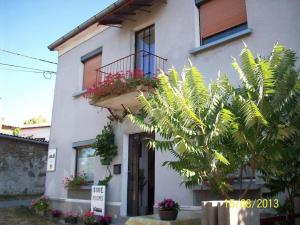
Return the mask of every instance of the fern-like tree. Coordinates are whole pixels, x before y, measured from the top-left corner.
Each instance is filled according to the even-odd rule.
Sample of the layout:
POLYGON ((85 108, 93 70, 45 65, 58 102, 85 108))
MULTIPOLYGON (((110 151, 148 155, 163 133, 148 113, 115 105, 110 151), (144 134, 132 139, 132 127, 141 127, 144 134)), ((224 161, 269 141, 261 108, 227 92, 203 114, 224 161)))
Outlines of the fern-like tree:
MULTIPOLYGON (((249 167, 254 178, 256 172, 264 167, 269 167, 267 159, 281 158, 281 152, 285 144, 299 138, 299 131, 300 87, 299 74, 295 68, 296 57, 294 52, 276 43, 270 56, 265 58, 259 57, 254 57, 252 52, 246 46, 241 53, 241 65, 234 59, 232 64, 242 81, 238 87, 233 87, 226 76, 220 76, 217 81, 207 86, 204 83, 202 75, 195 67, 191 66, 184 69, 181 79, 175 69, 171 70, 168 75, 162 74, 158 77, 159 85, 155 92, 146 98, 142 93, 138 98, 143 107, 146 117, 130 115, 131 120, 147 132, 155 132, 161 134, 162 140, 150 140, 150 145, 156 149, 171 152, 175 158, 163 163, 176 171, 185 178, 184 182, 187 187, 204 183, 227 198, 231 189, 231 180, 239 170, 240 191, 242 188, 242 181, 245 174, 244 170, 249 167)), ((240 194, 240 198, 244 196, 251 185, 252 179, 248 187, 240 194)))

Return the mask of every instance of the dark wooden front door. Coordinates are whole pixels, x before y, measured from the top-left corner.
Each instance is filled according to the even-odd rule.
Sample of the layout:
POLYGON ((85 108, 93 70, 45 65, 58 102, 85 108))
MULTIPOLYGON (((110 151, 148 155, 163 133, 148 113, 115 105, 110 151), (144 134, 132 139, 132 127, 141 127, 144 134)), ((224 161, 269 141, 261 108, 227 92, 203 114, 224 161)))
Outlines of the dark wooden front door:
POLYGON ((152 137, 155 135, 149 135, 145 133, 137 133, 129 136, 128 168, 128 184, 127 207, 127 216, 135 216, 149 214, 153 213, 154 197, 155 168, 155 155, 153 150, 149 149, 148 150, 146 138, 152 137))

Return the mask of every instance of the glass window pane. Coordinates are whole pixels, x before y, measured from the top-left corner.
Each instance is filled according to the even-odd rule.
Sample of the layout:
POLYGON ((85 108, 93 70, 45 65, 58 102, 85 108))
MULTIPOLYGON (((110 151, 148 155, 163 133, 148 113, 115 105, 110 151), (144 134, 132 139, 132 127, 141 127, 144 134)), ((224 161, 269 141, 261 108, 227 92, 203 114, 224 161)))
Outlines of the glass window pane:
POLYGON ((94 158, 95 160, 94 154, 95 150, 94 149, 89 147, 90 148, 83 148, 78 150, 78 156, 77 169, 79 173, 81 173, 83 172, 87 174, 88 181, 93 181, 94 179, 94 158))
POLYGON ((136 62, 135 64, 137 69, 141 69, 144 73, 146 77, 151 78, 155 75, 156 71, 155 70, 156 63, 155 62, 155 55, 154 57, 155 51, 155 30, 154 25, 143 30, 138 32, 136 36, 136 53, 137 51, 136 58, 136 62), (141 55, 140 51, 144 51, 141 55))

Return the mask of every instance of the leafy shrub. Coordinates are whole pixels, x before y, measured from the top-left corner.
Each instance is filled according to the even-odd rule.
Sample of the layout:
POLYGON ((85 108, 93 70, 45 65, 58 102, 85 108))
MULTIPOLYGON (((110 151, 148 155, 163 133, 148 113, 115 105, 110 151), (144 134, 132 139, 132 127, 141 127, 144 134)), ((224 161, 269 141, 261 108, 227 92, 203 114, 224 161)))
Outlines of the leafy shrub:
POLYGON ((66 212, 64 215, 64 219, 65 223, 76 224, 78 222, 79 214, 75 212, 66 212))
POLYGON ((44 214, 48 213, 46 212, 50 210, 50 202, 48 198, 46 196, 42 195, 39 199, 35 200, 33 200, 31 204, 31 208, 37 213, 40 214, 44 214))
POLYGON ((95 143, 91 146, 95 149, 95 155, 100 156, 100 160, 102 165, 110 165, 113 159, 117 154, 117 146, 115 145, 113 129, 111 122, 109 122, 103 129, 101 133, 102 134, 97 135, 95 143))
POLYGON ((85 225, 90 225, 94 224, 95 220, 94 213, 90 211, 88 211, 84 213, 83 217, 83 221, 85 225))
POLYGON ((53 209, 51 212, 53 218, 60 218, 62 214, 61 210, 57 209, 53 209))

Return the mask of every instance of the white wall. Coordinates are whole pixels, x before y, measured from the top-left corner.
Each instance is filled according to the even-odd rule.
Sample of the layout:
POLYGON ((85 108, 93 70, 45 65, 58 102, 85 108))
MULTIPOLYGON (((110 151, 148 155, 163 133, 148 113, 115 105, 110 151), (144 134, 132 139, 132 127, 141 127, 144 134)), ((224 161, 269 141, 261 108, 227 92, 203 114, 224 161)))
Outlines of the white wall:
MULTIPOLYGON (((300 43, 299 39, 300 33, 300 1, 294 0, 283 1, 279 0, 246 0, 248 24, 253 31, 250 35, 213 48, 195 55, 188 54, 190 50, 198 46, 199 41, 198 12, 194 4, 194 0, 169 0, 167 4, 161 3, 153 7, 152 13, 139 12, 136 18, 136 22, 127 21, 122 28, 110 28, 81 44, 59 57, 58 70, 55 90, 51 132, 49 148, 57 148, 58 153, 56 171, 47 173, 46 194, 52 197, 66 197, 66 193, 62 183, 64 176, 73 173, 75 165, 75 152, 72 148, 72 142, 85 140, 94 138, 100 131, 106 123, 107 110, 89 105, 88 100, 82 97, 73 98, 72 94, 81 90, 83 66, 80 61, 80 57, 102 46, 103 50, 103 65, 130 54, 134 51, 134 31, 155 23, 156 54, 168 59, 168 66, 173 65, 181 71, 189 57, 203 74, 207 82, 216 78, 219 70, 223 73, 227 73, 236 84, 239 80, 231 67, 231 55, 237 58, 243 45, 242 40, 257 53, 268 54, 272 48, 274 42, 278 41, 290 48, 296 49, 300 54, 300 43)), ((166 197, 173 197, 183 205, 193 205, 193 193, 178 184, 182 181, 175 172, 160 166, 164 161, 170 159, 170 154, 156 152, 156 189, 155 198, 156 202, 166 197)), ((138 130, 129 129, 130 125, 126 122, 115 126, 119 154, 115 161, 122 164, 123 171, 121 176, 114 176, 110 186, 108 201, 123 201, 121 212, 126 213, 126 198, 127 190, 126 183, 126 153, 122 152, 128 148, 126 140, 128 134, 138 130), (122 162, 122 154, 125 158, 122 162)), ((104 170, 99 167, 96 177, 103 177, 104 170)))
POLYGON ((22 128, 20 134, 21 136, 28 137, 28 136, 34 138, 45 138, 46 141, 49 141, 50 131, 50 126, 46 127, 41 127, 29 128, 25 128, 27 129, 22 128))

